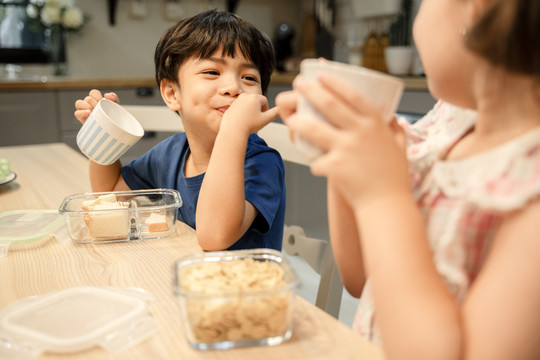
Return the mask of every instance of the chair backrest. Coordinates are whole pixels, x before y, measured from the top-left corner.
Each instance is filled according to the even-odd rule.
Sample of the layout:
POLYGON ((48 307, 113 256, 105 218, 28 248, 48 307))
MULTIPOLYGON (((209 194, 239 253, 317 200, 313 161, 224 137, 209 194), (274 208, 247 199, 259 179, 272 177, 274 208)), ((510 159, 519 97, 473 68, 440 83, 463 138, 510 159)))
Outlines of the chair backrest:
POLYGON ((123 105, 123 107, 131 113, 140 123, 145 131, 182 132, 184 131, 182 123, 178 114, 172 111, 165 105, 148 106, 128 105, 123 105))
MULTIPOLYGON (((302 227, 284 225, 283 248, 289 255, 298 255, 308 263, 321 277, 319 284, 315 305, 338 319, 343 288, 333 256, 330 244, 327 240, 307 237, 302 227)), ((142 106, 124 105, 124 107, 134 115, 146 131, 157 131, 176 132, 185 131, 178 115, 170 110, 165 106, 142 106)), ((266 141, 269 146, 279 151, 284 161, 309 167, 309 161, 296 148, 290 138, 288 129, 284 124, 272 122, 259 131, 258 135, 266 141)))
POLYGON ((271 122, 257 133, 271 147, 279 151, 284 161, 295 163, 300 165, 309 166, 309 160, 299 152, 291 140, 288 128, 283 124, 271 122))

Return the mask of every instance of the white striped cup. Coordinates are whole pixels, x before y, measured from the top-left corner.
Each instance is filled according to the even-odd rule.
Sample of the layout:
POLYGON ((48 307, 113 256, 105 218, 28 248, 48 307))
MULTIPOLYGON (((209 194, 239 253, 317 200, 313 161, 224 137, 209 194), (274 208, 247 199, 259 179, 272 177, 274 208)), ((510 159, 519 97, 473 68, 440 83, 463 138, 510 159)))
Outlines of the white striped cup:
POLYGON ((144 135, 144 131, 141 125, 130 113, 117 103, 106 99, 101 99, 98 103, 88 118, 79 131, 76 139, 79 149, 90 159, 102 165, 110 165, 116 161, 144 135))

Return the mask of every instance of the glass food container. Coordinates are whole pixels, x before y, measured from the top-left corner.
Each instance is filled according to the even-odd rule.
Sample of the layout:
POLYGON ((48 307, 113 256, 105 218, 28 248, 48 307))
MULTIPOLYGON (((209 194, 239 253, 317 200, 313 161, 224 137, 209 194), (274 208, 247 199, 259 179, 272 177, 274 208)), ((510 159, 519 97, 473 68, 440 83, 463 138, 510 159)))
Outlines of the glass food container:
POLYGON ((299 285, 299 279, 285 257, 279 251, 268 249, 254 249, 218 252, 211 252, 188 255, 178 260, 174 267, 174 290, 180 306, 187 341, 193 348, 201 350, 226 349, 244 346, 263 345, 277 345, 289 339, 292 333, 292 316, 296 291, 299 285))
POLYGON ((142 289, 103 287, 75 287, 40 295, 32 296, 18 300, 0 311, 0 359, 12 359, 27 360, 36 358, 45 353, 65 354, 78 352, 99 346, 110 353, 115 354, 132 347, 157 332, 158 328, 148 309, 148 304, 154 300, 153 296, 142 289))
POLYGON ((145 190, 87 193, 76 194, 66 197, 59 208, 59 212, 64 215, 68 232, 72 240, 82 244, 166 238, 174 232, 178 210, 182 205, 182 201, 178 191, 170 189, 152 189, 145 190))

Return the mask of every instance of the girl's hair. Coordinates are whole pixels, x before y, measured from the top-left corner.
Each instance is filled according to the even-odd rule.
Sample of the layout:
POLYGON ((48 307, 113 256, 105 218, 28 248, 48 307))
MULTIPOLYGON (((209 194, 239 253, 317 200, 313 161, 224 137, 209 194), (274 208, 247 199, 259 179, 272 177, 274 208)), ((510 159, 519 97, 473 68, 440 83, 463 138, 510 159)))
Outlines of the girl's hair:
POLYGON ((496 65, 500 65, 513 72, 540 77, 540 0, 494 0, 469 32, 466 41, 467 47, 496 65))
POLYGON ((168 29, 163 35, 157 44, 154 57, 156 80, 159 86, 163 78, 178 84, 178 71, 181 65, 190 57, 203 58, 208 58, 218 50, 221 49, 223 55, 234 57, 237 46, 244 57, 254 63, 261 75, 261 86, 263 94, 266 94, 272 72, 275 65, 275 59, 272 42, 251 24, 234 14, 215 10, 209 10, 187 19, 182 20, 168 29))

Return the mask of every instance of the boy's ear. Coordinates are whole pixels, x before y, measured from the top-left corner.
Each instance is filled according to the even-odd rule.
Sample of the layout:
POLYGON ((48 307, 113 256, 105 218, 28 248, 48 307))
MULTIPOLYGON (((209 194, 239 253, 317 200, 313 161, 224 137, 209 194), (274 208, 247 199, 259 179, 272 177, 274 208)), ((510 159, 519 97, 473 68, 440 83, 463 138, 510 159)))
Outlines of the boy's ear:
POLYGON ((169 109, 173 111, 177 111, 181 110, 181 104, 179 91, 178 85, 166 79, 162 79, 160 85, 160 92, 163 99, 169 109))
POLYGON ((471 22, 472 23, 476 22, 479 17, 482 16, 486 9, 492 2, 492 0, 471 0, 470 2, 469 11, 469 15, 471 22))

